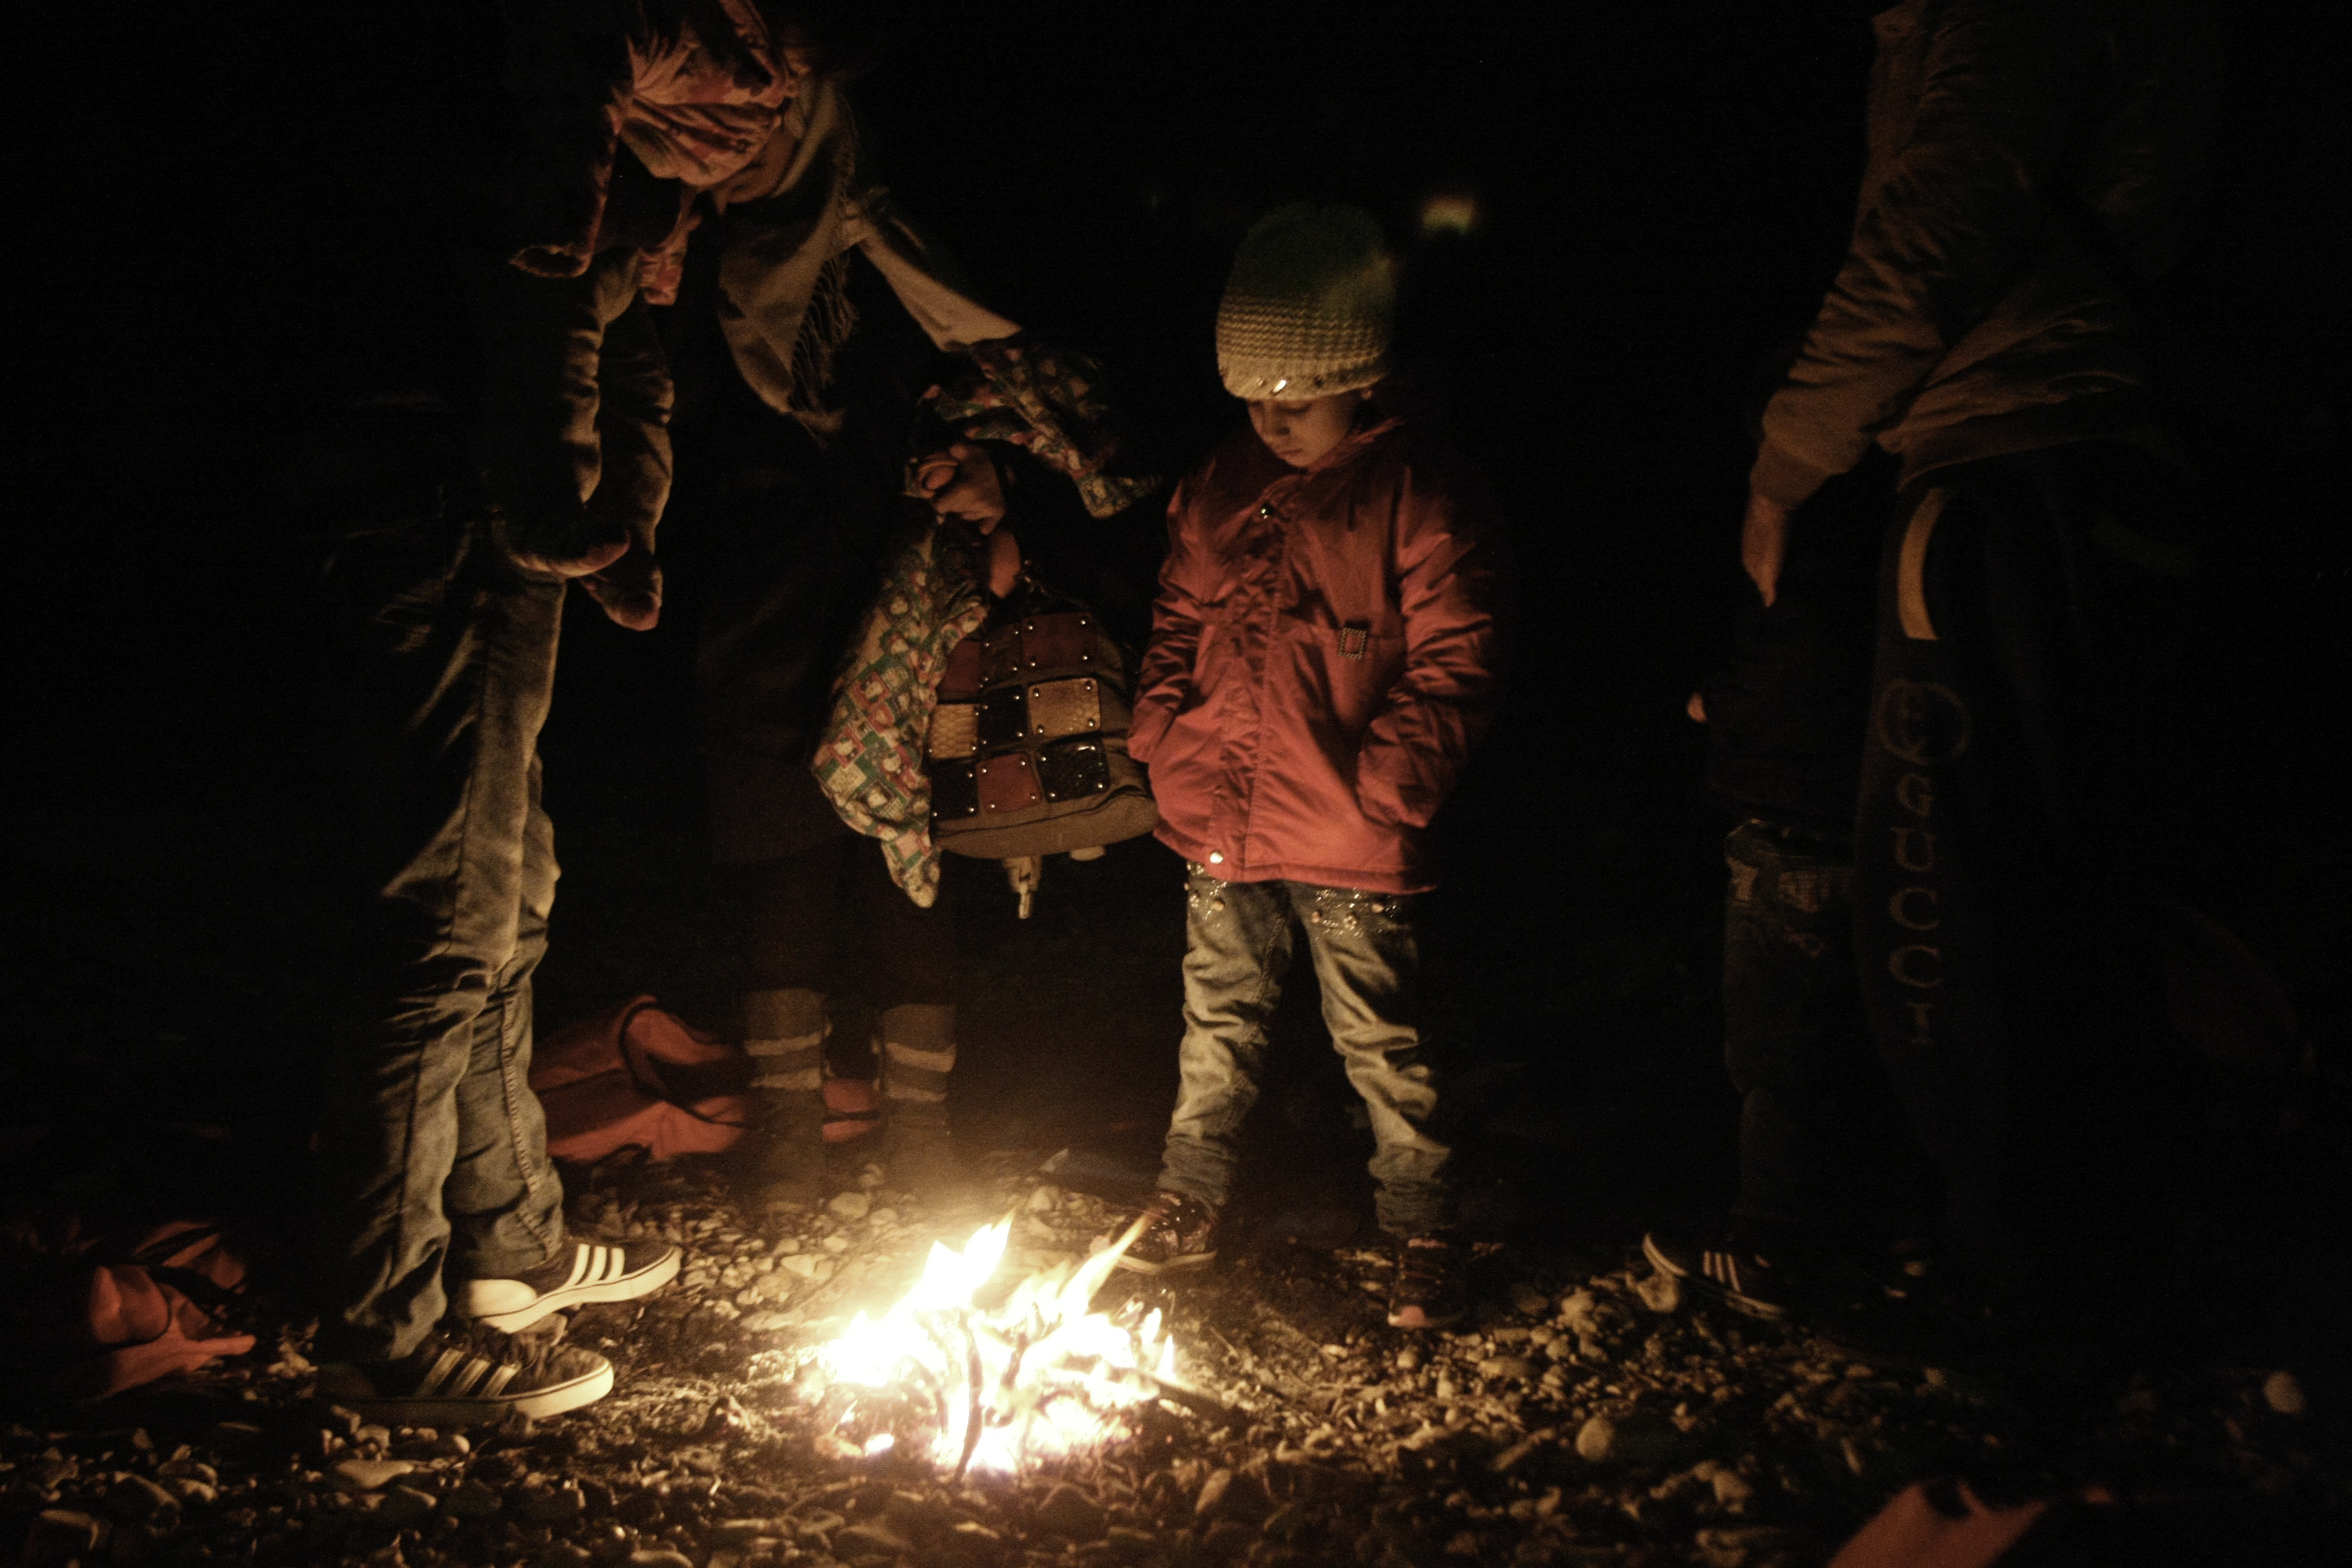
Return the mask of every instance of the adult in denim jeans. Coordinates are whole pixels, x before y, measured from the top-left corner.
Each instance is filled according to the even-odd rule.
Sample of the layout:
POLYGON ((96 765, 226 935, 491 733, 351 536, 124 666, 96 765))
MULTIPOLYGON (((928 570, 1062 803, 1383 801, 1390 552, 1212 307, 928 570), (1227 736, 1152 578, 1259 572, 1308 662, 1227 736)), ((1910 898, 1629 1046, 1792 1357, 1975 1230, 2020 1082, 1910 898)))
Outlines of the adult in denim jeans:
MULTIPOLYGON (((585 1351, 520 1350, 467 1324, 511 1332, 565 1307, 646 1294, 676 1275, 679 1255, 665 1243, 609 1247, 568 1239, 540 1105, 530 1088, 531 980, 543 952, 558 870, 536 746, 550 705, 567 581, 607 570, 637 541, 649 542, 669 486, 668 379, 640 289, 636 248, 615 244, 572 279, 535 278, 487 260, 463 267, 488 382, 474 453, 482 482, 446 492, 423 518, 345 541, 331 577, 348 629, 345 722, 361 910, 322 1126, 320 1390, 383 1420, 453 1422, 554 1414, 600 1397, 614 1383, 611 1364, 585 1351)), ((621 625, 650 625, 658 579, 607 574, 597 600, 621 625)))

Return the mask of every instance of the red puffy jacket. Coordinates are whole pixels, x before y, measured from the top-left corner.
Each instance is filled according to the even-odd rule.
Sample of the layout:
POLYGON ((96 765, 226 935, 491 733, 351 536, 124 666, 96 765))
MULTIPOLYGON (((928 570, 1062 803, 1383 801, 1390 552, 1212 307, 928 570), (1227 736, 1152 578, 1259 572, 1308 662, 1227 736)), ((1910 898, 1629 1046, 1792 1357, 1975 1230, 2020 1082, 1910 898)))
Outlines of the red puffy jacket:
POLYGON ((1499 697, 1501 662, 1497 618, 1506 586, 1485 487, 1459 450, 1393 416, 1355 433, 1307 470, 1291 469, 1244 427, 1212 452, 1171 499, 1171 547, 1140 672, 1129 749, 1149 766, 1166 845, 1229 881, 1286 879, 1390 892, 1423 891, 1434 884, 1423 833, 1447 797, 1499 697))

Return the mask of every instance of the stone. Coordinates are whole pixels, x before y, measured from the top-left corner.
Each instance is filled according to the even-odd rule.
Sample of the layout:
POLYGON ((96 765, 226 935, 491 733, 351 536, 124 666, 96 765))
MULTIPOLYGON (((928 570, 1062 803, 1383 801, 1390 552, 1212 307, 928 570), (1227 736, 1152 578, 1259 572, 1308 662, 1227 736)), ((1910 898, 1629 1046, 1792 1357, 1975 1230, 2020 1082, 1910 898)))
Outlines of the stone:
POLYGON ((583 1568, 593 1560, 590 1552, 570 1542, 557 1539, 549 1542, 540 1551, 536 1560, 541 1568, 583 1568))
POLYGON ((437 1504, 434 1495, 411 1487, 395 1486, 380 1492, 375 1516, 380 1523, 392 1529, 405 1529, 419 1523, 436 1510, 437 1504))
POLYGON ((1417 1350, 1409 1347, 1399 1352, 1394 1359, 1394 1364, 1399 1371, 1411 1372, 1420 1367, 1423 1363, 1423 1357, 1417 1350))
POLYGON ((335 1485, 350 1492, 362 1493, 378 1490, 418 1468, 413 1461, 390 1459, 354 1459, 341 1460, 331 1468, 330 1476, 335 1485))
POLYGON ((442 1509, 454 1518, 464 1520, 485 1518, 500 1510, 500 1500, 494 1489, 480 1480, 469 1478, 457 1483, 442 1500, 442 1509))
POLYGON ((1534 1370, 1533 1363, 1525 1358, 1517 1356, 1494 1356, 1481 1361, 1477 1367, 1480 1375, 1490 1378, 1525 1379, 1532 1374, 1534 1370))
POLYGON ((1638 1467, 1658 1464, 1666 1459, 1679 1444, 1682 1435, 1670 1417, 1659 1411, 1637 1410, 1617 1420, 1612 1455, 1622 1462, 1638 1467))
POLYGON ((1311 1520, 1307 1510, 1296 1504, 1289 1504, 1279 1509, 1266 1520, 1261 1528, 1265 1534, 1273 1539, 1288 1542, 1306 1533, 1311 1526, 1311 1520))
POLYGON ((1549 1304, 1549 1299, 1545 1293, 1526 1281, 1518 1281, 1512 1286, 1509 1293, 1513 1310, 1520 1314, 1531 1316, 1543 1312, 1549 1304))
POLYGON ((673 1549, 656 1547, 639 1549, 630 1552, 624 1561, 632 1568, 695 1568, 692 1561, 683 1553, 673 1549))
POLYGON ((1055 1486, 1036 1510, 1035 1521, 1039 1528, 1079 1542, 1103 1538, 1108 1522, 1105 1509, 1075 1486, 1066 1483, 1055 1486))
POLYGON ((522 1496, 516 1508, 517 1513, 529 1523, 550 1525, 567 1523, 584 1513, 585 1497, 575 1485, 549 1490, 527 1490, 522 1496))
POLYGON ((708 1539, 715 1546, 738 1546, 772 1532, 771 1521, 755 1518, 740 1518, 718 1521, 709 1528, 708 1539))
POLYGON ((1590 1462, 1600 1463, 1610 1459, 1614 1454, 1617 1432, 1615 1423, 1606 1416, 1596 1415, 1586 1421, 1578 1432, 1573 1445, 1579 1456, 1590 1462))
POLYGON ((1227 1519, 1253 1521, 1265 1518, 1271 1507, 1263 1485, 1255 1478, 1226 1469, 1213 1471, 1203 1484, 1195 1504, 1196 1516, 1205 1519, 1227 1519))
POLYGON ((1224 1521, 1212 1526, 1200 1542, 1202 1551, 1213 1559, 1231 1559, 1245 1555, 1259 1537, 1259 1532, 1252 1526, 1233 1521, 1224 1521))
POLYGON ((427 1445, 426 1451, 430 1456, 437 1458, 464 1458, 471 1452, 471 1444, 464 1434, 453 1432, 437 1436, 427 1445))
POLYGON ((132 1475, 125 1477, 108 1490, 105 1500, 105 1511, 115 1519, 143 1523, 178 1516, 180 1500, 167 1489, 143 1477, 132 1475))
POLYGON ((747 1332, 770 1332, 780 1331, 792 1326, 794 1321, 791 1315, 780 1310, 763 1310, 748 1313, 740 1320, 740 1327, 747 1332))
POLYGON ((210 1446, 225 1453, 233 1454, 247 1453, 258 1447, 263 1436, 262 1428, 255 1423, 230 1421, 215 1423, 207 1436, 210 1446))
POLYGON ((1709 1479, 1717 1504, 1729 1510, 1742 1510, 1754 1492, 1753 1485, 1733 1469, 1717 1469, 1709 1479))
POLYGON ((843 1515, 832 1511, 817 1510, 802 1515, 790 1522, 793 1532, 803 1539, 822 1543, 824 1539, 843 1527, 843 1515))
POLYGON ((829 1213, 845 1221, 866 1218, 872 1210, 872 1200, 866 1191, 849 1190, 836 1194, 826 1206, 829 1213))
POLYGON ((1596 1314, 1597 1300, 1589 1290, 1578 1289, 1562 1300, 1559 1306, 1559 1318, 1560 1324, 1581 1335, 1598 1329, 1596 1314))
POLYGON ((2272 1373, 2263 1382, 2262 1390, 2264 1402, 2273 1412, 2292 1416, 2304 1415, 2306 1408, 2306 1398, 2300 1382, 2291 1372, 2281 1370, 2272 1373))
POLYGON ((1682 1290, 1680 1280, 1675 1276, 1660 1271, 1654 1271, 1635 1283, 1636 1295, 1650 1310, 1660 1313, 1672 1313, 1681 1305, 1682 1290))
POLYGON ((801 1278, 813 1280, 829 1278, 834 1268, 830 1260, 814 1255, 797 1253, 782 1258, 779 1261, 779 1269, 801 1278))
POLYGON ((1032 1190, 1025 1205, 1027 1211, 1034 1214, 1051 1212, 1056 1205, 1055 1193, 1051 1187, 1041 1185, 1032 1190))
POLYGON ((1128 1526, 1113 1525, 1108 1530, 1107 1542, 1109 1553, 1115 1561, 1134 1562, 1155 1555, 1158 1551, 1157 1538, 1148 1531, 1128 1526))
POLYGON ((1547 1359, 1554 1363, 1560 1363, 1573 1359, 1578 1353, 1576 1342, 1566 1337, 1556 1337, 1544 1342, 1543 1352, 1547 1359))
POLYGON ((362 1424, 351 1436, 354 1446, 362 1447, 373 1446, 380 1449, 388 1449, 392 1444, 392 1434, 388 1427, 380 1424, 362 1424))
POLYGON ((881 1521, 862 1521, 835 1530, 831 1539, 831 1550, 837 1558, 847 1561, 868 1555, 885 1555, 895 1558, 908 1552, 910 1543, 881 1521))
POLYGON ((59 1563, 77 1559, 88 1559, 108 1537, 108 1527, 90 1515, 75 1510, 59 1509, 41 1511, 34 1521, 24 1541, 22 1561, 28 1564, 59 1563))
POLYGON ((937 1502, 913 1492, 898 1491, 892 1494, 882 1509, 882 1518, 890 1527, 908 1539, 919 1544, 927 1542, 953 1523, 953 1516, 944 1503, 937 1502))

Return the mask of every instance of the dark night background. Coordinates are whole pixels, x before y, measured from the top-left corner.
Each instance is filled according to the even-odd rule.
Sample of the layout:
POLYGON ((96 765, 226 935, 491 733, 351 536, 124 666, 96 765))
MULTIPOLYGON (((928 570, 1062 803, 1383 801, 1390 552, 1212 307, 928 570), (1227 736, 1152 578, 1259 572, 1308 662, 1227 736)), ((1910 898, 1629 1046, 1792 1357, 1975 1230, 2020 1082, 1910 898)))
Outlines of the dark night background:
MULTIPOLYGON (((1723 816, 1699 791, 1703 737, 1680 710, 1741 594, 1734 537, 1747 458, 1740 399, 1762 355, 1804 324, 1839 254, 1859 160, 1866 30, 1849 5, 925 4, 902 5, 893 48, 859 92, 887 179, 1009 316, 1107 361, 1117 387, 1186 461, 1239 414, 1214 380, 1210 322, 1234 244, 1267 206, 1301 196, 1359 201, 1381 216, 1409 258, 1407 338, 1444 381, 1515 521, 1528 605, 1516 698, 1449 824, 1454 869, 1441 931, 1495 1167, 1530 1210, 1622 1243, 1660 1213, 1701 1213, 1727 1195, 1733 1111, 1715 1039, 1723 816), (1484 220, 1469 237, 1417 239, 1420 203, 1437 192, 1474 193, 1484 220)), ((417 479, 417 394, 465 386, 465 333, 430 234, 428 184, 495 81, 490 6, 43 6, 16 37, 17 78, 35 79, 16 141, 12 764, 5 1123, 214 1121, 290 1143, 305 1112, 333 982, 337 820, 320 563, 338 528, 417 479)), ((2303 9, 2237 6, 2223 183, 2183 290, 2200 328, 2260 389, 2219 489, 2231 550, 2215 575, 2237 629, 2232 757, 2210 847, 2152 846, 2276 967, 2338 1082, 2346 1031, 2345 570, 2339 451, 2346 335, 2339 241, 2341 71, 2303 9)), ((734 986, 726 903, 705 864, 687 711, 694 542, 680 525, 674 605, 657 633, 633 637, 574 605, 545 753, 566 877, 539 999, 543 1026, 646 989, 702 1023, 723 1024, 734 986)), ((1053 868, 1035 920, 1019 925, 991 868, 957 867, 969 981, 966 1130, 1043 1152, 1119 1121, 1150 1128, 1172 1087, 1179 902, 1171 858, 1141 842, 1091 868, 1053 868)), ((1302 1050, 1304 1086, 1303 1126, 1338 1075, 1302 1050)))

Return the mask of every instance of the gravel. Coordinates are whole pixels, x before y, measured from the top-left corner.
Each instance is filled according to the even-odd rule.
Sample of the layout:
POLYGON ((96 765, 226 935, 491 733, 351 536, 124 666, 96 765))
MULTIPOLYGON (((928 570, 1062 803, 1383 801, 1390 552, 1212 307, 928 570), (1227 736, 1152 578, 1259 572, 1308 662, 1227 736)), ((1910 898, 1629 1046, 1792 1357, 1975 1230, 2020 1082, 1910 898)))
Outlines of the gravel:
MULTIPOLYGON (((1473 1268, 1477 1310, 1459 1332, 1412 1336, 1386 1328, 1375 1292, 1386 1255, 1268 1244, 1173 1285, 1114 1275, 1097 1304, 1162 1311, 1175 1334, 1185 1401, 1147 1406, 1099 1453, 1043 1461, 1021 1476, 951 1478, 895 1453, 869 1458, 832 1431, 840 1412, 808 1371, 818 1345, 911 1285, 931 1242, 970 1233, 869 1178, 781 1232, 744 1228, 709 1174, 672 1166, 580 1193, 571 1217, 582 1235, 680 1237, 691 1279, 642 1302, 581 1310, 563 1332, 618 1363, 619 1391, 572 1417, 458 1432, 383 1428, 311 1399, 301 1336, 89 1413, 38 1412, 0 1432, 0 1547, 28 1563, 478 1564, 671 1568, 1003 1568, 1333 1563, 1433 1568, 1446 1562, 1640 1562, 1759 1567, 1818 1563, 1909 1479, 1958 1471, 1989 1494, 2023 1495, 2128 1473, 2140 1485, 2346 1500, 2347 1468, 2294 1371, 2214 1363, 1999 1384, 1950 1373, 1875 1372, 1801 1331, 1672 1303, 1645 1268, 1606 1257, 1521 1257, 1485 1247, 1473 1268)), ((1081 1258, 1121 1216, 1101 1202, 1039 1182, 1025 1160, 992 1161, 984 1213, 1016 1216, 1004 1279, 1081 1258)))

